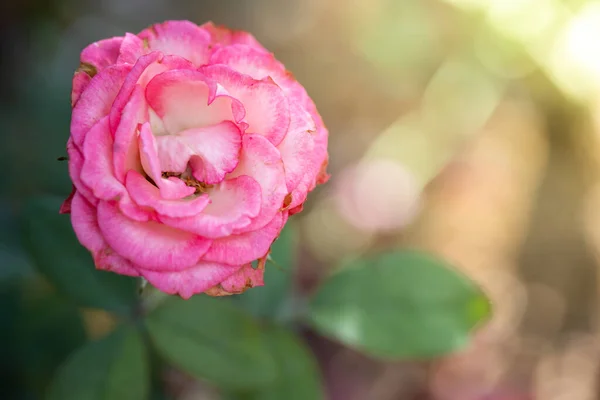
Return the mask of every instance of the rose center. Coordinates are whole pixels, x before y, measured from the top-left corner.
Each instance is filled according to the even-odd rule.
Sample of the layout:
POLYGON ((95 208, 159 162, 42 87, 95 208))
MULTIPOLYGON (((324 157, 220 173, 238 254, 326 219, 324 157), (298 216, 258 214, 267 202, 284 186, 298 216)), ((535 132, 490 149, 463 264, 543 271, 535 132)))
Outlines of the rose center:
POLYGON ((162 178, 176 177, 184 182, 187 186, 195 188, 194 194, 198 194, 207 193, 209 189, 213 188, 214 185, 207 184, 198 180, 193 176, 189 167, 182 173, 176 172, 162 171, 162 178))

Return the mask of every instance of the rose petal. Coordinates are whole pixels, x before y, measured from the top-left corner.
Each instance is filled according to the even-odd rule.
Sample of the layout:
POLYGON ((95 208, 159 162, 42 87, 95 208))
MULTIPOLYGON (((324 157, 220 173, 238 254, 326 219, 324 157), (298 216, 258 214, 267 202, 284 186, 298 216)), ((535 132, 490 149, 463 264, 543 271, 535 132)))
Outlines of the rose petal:
POLYGON ((201 293, 217 284, 233 274, 242 267, 223 264, 212 263, 201 261, 195 266, 179 271, 157 271, 141 270, 141 274, 154 286, 158 289, 169 294, 179 294, 182 298, 187 299, 196 294, 201 293))
POLYGON ((72 189, 72 190, 68 197, 64 200, 60 207, 59 212, 59 214, 70 214, 71 210, 71 206, 72 200, 76 192, 76 188, 73 184, 72 189))
MULTIPOLYGON (((210 64, 224 64, 241 73, 249 75, 256 79, 272 78, 278 86, 282 88, 290 104, 297 104, 309 112, 316 125, 316 132, 313 138, 315 144, 313 158, 319 166, 327 163, 327 148, 328 132, 314 104, 304 89, 272 54, 267 54, 250 46, 240 45, 233 45, 217 49, 211 57, 210 64)), ((317 181, 306 175, 296 191, 294 190, 292 203, 291 207, 295 207, 302 203, 306 197, 306 192, 313 189, 317 181)), ((318 175, 318 182, 324 182, 329 177, 323 168, 323 173, 318 175)))
POLYGON ((290 216, 298 213, 302 211, 303 209, 303 204, 301 204, 295 207, 291 208, 288 209, 288 213, 290 216))
POLYGON ((89 187, 83 183, 80 177, 84 160, 80 150, 74 145, 72 138, 67 141, 67 151, 69 158, 68 167, 69 171, 69 175, 73 184, 79 193, 85 197, 87 201, 95 205, 97 201, 89 187))
POLYGON ((127 77, 123 82, 122 86, 112 105, 110 113, 110 125, 112 130, 115 130, 119 123, 125 106, 128 102, 136 86, 139 85, 144 89, 150 80, 157 75, 171 69, 182 69, 193 68, 192 64, 188 61, 179 57, 171 56, 165 56, 160 52, 156 51, 142 56, 135 63, 127 77))
POLYGON ((238 265, 247 264, 266 255, 272 243, 278 236, 283 226, 284 220, 283 213, 278 213, 264 228, 238 235, 233 235, 214 240, 208 251, 203 255, 203 260, 234 265, 238 265))
POLYGON ((327 130, 322 126, 317 130, 317 134, 313 136, 314 143, 313 154, 313 159, 309 169, 293 191, 292 192, 292 200, 289 205, 291 214, 298 212, 302 209, 298 208, 306 199, 308 192, 312 191, 317 184, 325 183, 329 178, 326 169, 328 161, 327 144, 327 130))
POLYGON ((323 122, 321 117, 317 111, 315 105, 309 97, 307 103, 307 108, 316 124, 317 128, 316 134, 314 135, 315 147, 314 151, 315 155, 314 156, 315 160, 320 160, 320 169, 317 176, 317 184, 322 184, 328 181, 330 175, 327 172, 327 168, 329 159, 327 150, 328 144, 328 131, 323 122))
POLYGON ((75 234, 82 245, 92 252, 97 252, 105 249, 107 245, 98 227, 96 212, 96 208, 91 205, 81 194, 76 193, 71 204, 71 220, 75 234))
POLYGON ((156 138, 157 148, 161 171, 166 171, 182 173, 186 170, 189 162, 192 169, 193 175, 197 180, 209 184, 221 182, 226 174, 234 170, 237 165, 241 146, 241 132, 233 122, 226 121, 216 125, 186 130, 174 135, 159 136, 156 138))
POLYGON ((92 253, 96 267, 100 269, 111 271, 121 274, 132 276, 139 276, 138 272, 129 261, 116 254, 113 250, 109 248, 100 231, 97 220, 96 209, 78 193, 73 196, 72 207, 71 220, 76 235, 81 244, 88 249, 92 253))
POLYGON ((261 212, 253 219, 251 224, 243 228, 236 230, 236 233, 241 233, 262 228, 273 219, 275 215, 281 208, 287 192, 285 181, 285 176, 283 163, 279 152, 265 137, 258 135, 244 135, 241 155, 239 165, 230 176, 233 177, 245 175, 252 177, 258 182, 262 190, 261 212))
POLYGON ((142 39, 135 35, 130 33, 126 33, 124 37, 119 50, 119 55, 116 63, 124 63, 135 64, 138 59, 142 56, 148 53, 148 49, 146 48, 142 39))
POLYGON ((194 216, 204 210, 211 200, 206 194, 190 199, 173 200, 163 199, 160 195, 159 189, 146 180, 143 176, 136 171, 131 170, 127 174, 125 185, 132 199, 139 205, 145 207, 150 207, 160 214, 165 216, 177 218, 194 216))
POLYGON ((200 214, 186 218, 170 218, 170 216, 159 216, 160 220, 167 225, 209 238, 217 238, 229 235, 235 230, 249 225, 252 217, 256 216, 260 210, 261 194, 261 188, 255 180, 247 176, 240 177, 224 181, 215 188, 210 190, 208 194, 212 202, 200 214))
POLYGON ((162 178, 161 174, 160 163, 158 156, 156 142, 151 130, 149 123, 145 123, 141 128, 138 140, 140 151, 141 164, 144 170, 153 180, 158 187, 162 198, 172 200, 184 198, 194 193, 195 189, 186 185, 183 181, 174 177, 166 179, 162 178))
POLYGON ((257 41, 253 35, 245 31, 233 30, 221 25, 216 25, 212 22, 208 22, 200 26, 200 28, 208 32, 211 38, 211 42, 227 46, 235 44, 242 44, 251 46, 262 51, 267 52, 267 50, 257 41))
POLYGON ((132 67, 128 65, 117 65, 108 67, 97 74, 90 82, 80 96, 73 110, 70 129, 71 129, 71 137, 75 145, 81 149, 85 136, 90 129, 94 125, 111 111, 111 106, 125 79, 132 67))
MULTIPOLYGON (((248 75, 257 80, 263 80, 270 77, 283 91, 287 98, 289 103, 297 103, 306 109, 312 114, 318 114, 315 107, 303 86, 299 84, 290 72, 286 70, 282 63, 276 60, 273 54, 264 52, 254 47, 245 45, 238 44, 217 49, 211 57, 210 64, 223 64, 240 73, 248 75)), ((322 121, 313 117, 318 125, 322 125, 322 121)))
POLYGON ((241 44, 235 44, 230 46, 220 47, 212 54, 209 64, 223 64, 240 73, 250 76, 255 79, 260 80, 270 76, 278 85, 283 87, 279 82, 284 82, 289 79, 284 66, 270 53, 265 52, 255 47, 241 44))
POLYGON ((224 65, 212 65, 201 68, 201 71, 224 87, 228 94, 239 100, 243 104, 245 111, 244 120, 248 125, 245 133, 256 133, 264 136, 275 145, 278 145, 286 134, 290 123, 290 116, 287 101, 282 90, 271 80, 256 80, 247 75, 241 74, 224 65))
POLYGON ((83 71, 76 71, 73 77, 72 85, 71 100, 71 104, 73 108, 79 99, 83 91, 88 85, 92 78, 87 72, 83 71))
POLYGON ((122 195, 118 202, 118 207, 121 212, 127 217, 133 220, 143 222, 156 219, 153 215, 152 209, 143 208, 134 203, 129 194, 125 191, 122 195))
POLYGON ((103 236, 112 249, 138 266, 145 269, 169 271, 177 271, 194 266, 211 245, 211 241, 192 234, 174 229, 154 221, 142 222, 130 220, 120 212, 116 205, 102 200, 98 205, 98 223, 103 236))
POLYGON ((325 160, 321 165, 319 173, 317 176, 316 184, 320 185, 326 183, 330 179, 331 175, 327 172, 328 161, 328 157, 326 154, 325 160))
POLYGON ((290 104, 291 114, 291 123, 288 133, 278 147, 284 164, 287 190, 290 192, 297 187, 304 176, 308 173, 314 173, 314 143, 312 135, 316 129, 313 121, 309 113, 304 110, 296 103, 290 104))
POLYGON ((114 135, 113 156, 113 163, 115 176, 120 182, 124 182, 126 172, 130 170, 142 171, 137 138, 138 125, 142 123, 148 119, 147 106, 145 102, 144 90, 141 86, 136 85, 129 101, 124 107, 120 121, 114 135))
POLYGON ((124 192, 124 187, 115 177, 113 171, 113 155, 112 151, 113 147, 113 143, 108 126, 108 115, 96 123, 88 133, 83 146, 83 153, 84 159, 80 177, 83 183, 91 189, 95 197, 100 199, 111 200, 118 198, 124 192))
POLYGON ((142 209, 132 202, 122 183, 117 180, 114 174, 113 161, 113 143, 112 138, 108 129, 108 116, 106 116, 93 127, 88 134, 84 146, 84 158, 81 170, 80 178, 84 185, 90 188, 94 198, 108 200, 117 200, 120 211, 128 217, 137 221, 147 221, 151 218, 151 214, 147 211, 142 209))
POLYGON ((240 294, 253 287, 264 286, 264 263, 256 269, 252 267, 252 264, 247 264, 229 277, 217 285, 205 291, 205 294, 212 296, 225 296, 235 294, 240 294))
POLYGON ((107 247, 104 251, 100 251, 93 255, 95 264, 98 269, 116 273, 123 275, 135 277, 140 276, 140 273, 133 263, 116 253, 111 249, 107 247))
POLYGON ((124 37, 114 37, 107 39, 101 40, 91 44, 82 51, 80 58, 81 63, 84 63, 95 67, 97 73, 98 72, 116 63, 119 55, 119 50, 124 37))
POLYGON ((142 31, 138 35, 142 40, 146 40, 151 51, 160 51, 166 54, 182 57, 188 60, 197 66, 203 65, 208 61, 209 53, 210 35, 195 24, 188 21, 168 21, 163 23, 154 25, 142 31))
MULTIPOLYGON (((146 97, 150 106, 162 120, 168 132, 174 134, 184 130, 217 124, 223 121, 233 121, 243 116, 238 115, 234 116, 232 98, 217 93, 218 88, 215 82, 206 78, 201 72, 193 70, 173 70, 158 75, 151 80, 146 89, 146 97)), ((238 104, 236 110, 240 109, 238 104)))
POLYGON ((309 191, 311 191, 315 186, 315 180, 310 174, 306 174, 291 193, 291 200, 288 206, 287 206, 291 216, 292 215, 302 210, 302 205, 306 199, 309 191))

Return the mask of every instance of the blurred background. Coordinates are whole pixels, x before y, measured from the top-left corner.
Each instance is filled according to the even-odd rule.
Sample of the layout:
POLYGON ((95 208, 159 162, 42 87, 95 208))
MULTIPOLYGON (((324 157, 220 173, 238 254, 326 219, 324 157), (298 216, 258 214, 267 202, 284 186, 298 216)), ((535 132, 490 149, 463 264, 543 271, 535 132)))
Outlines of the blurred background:
MULTIPOLYGON (((25 0, 2 2, 0 28, 0 121, 2 141, 0 148, 0 287, 1 399, 38 399, 57 365, 87 337, 103 336, 113 322, 103 311, 73 308, 36 274, 15 230, 24 198, 46 194, 66 197, 71 190, 66 165, 56 160, 64 154, 69 127, 71 79, 83 47, 96 40, 138 31, 153 23, 169 19, 188 19, 200 24, 209 21, 252 32, 307 87, 330 131, 330 183, 314 192, 302 213, 293 218, 301 233, 301 257, 295 280, 298 290, 308 292, 344 259, 390 247, 413 246, 438 254, 462 269, 488 292, 495 306, 495 315, 465 352, 434 361, 378 362, 306 331, 306 339, 318 358, 330 400, 526 400, 583 400, 599 398, 600 327, 598 323, 600 240, 600 2, 581 0, 169 0, 25 0)), ((174 400, 218 399, 218 394, 175 373, 162 377, 174 400)))

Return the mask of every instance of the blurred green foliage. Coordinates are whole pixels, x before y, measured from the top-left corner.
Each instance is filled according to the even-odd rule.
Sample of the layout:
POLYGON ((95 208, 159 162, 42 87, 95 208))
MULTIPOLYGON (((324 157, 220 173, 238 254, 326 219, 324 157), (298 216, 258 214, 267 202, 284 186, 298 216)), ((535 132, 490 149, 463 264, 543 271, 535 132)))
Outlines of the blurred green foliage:
POLYGON ((264 328, 263 336, 271 355, 276 363, 277 373, 275 380, 265 387, 252 391, 225 392, 226 400, 277 400, 281 399, 296 400, 314 399, 319 400, 324 397, 318 366, 311 351, 294 333, 287 329, 273 325, 264 328))
POLYGON ((271 251, 267 263, 268 267, 265 271, 264 279, 265 285, 245 292, 231 299, 237 303, 250 314, 258 318, 269 318, 284 321, 290 318, 291 309, 295 298, 292 283, 297 263, 298 251, 298 232, 293 224, 282 231, 271 251))
POLYGON ((13 399, 34 399, 43 398, 45 392, 58 367, 68 355, 85 342, 86 335, 79 310, 70 302, 54 294, 45 287, 34 284, 15 283, 3 287, 0 293, 0 314, 2 326, 7 327, 0 338, 3 348, 1 369, 3 398, 13 399))
POLYGON ((146 352, 155 353, 161 361, 153 368, 160 368, 166 362, 199 379, 224 390, 228 397, 252 400, 277 399, 289 392, 299 399, 318 399, 322 397, 322 385, 318 367, 311 352, 293 332, 307 316, 316 330, 367 353, 384 358, 440 356, 465 346, 474 325, 488 317, 487 303, 481 292, 466 279, 441 262, 425 255, 412 252, 391 253, 374 260, 360 260, 325 281, 315 295, 308 311, 298 306, 292 318, 282 319, 277 307, 290 302, 293 292, 290 285, 295 245, 293 225, 288 226, 273 246, 273 257, 285 270, 270 267, 266 287, 255 295, 246 295, 231 299, 196 296, 189 300, 166 296, 152 289, 144 297, 138 297, 131 279, 95 270, 70 229, 68 216, 57 214, 58 201, 38 197, 27 206, 23 219, 24 235, 35 264, 53 286, 73 301, 60 307, 43 296, 43 309, 33 307, 24 322, 36 324, 27 330, 41 336, 10 338, 5 340, 29 339, 28 351, 13 355, 19 361, 34 359, 35 370, 25 372, 42 394, 53 373, 55 379, 48 392, 50 400, 89 399, 134 400, 148 398, 150 367, 146 352), (82 343, 83 333, 75 305, 104 309, 121 314, 119 327, 107 337, 87 343, 63 360, 67 354, 82 343), (60 337, 61 348, 44 348, 45 343, 64 329, 71 337, 60 337), (39 340, 44 344, 39 347, 30 347, 39 340), (64 364, 54 372, 60 360, 64 364), (55 325, 60 320, 66 324, 55 325))
POLYGON ((60 199, 40 197, 29 200, 23 212, 23 220, 24 241, 39 271, 43 274, 62 292, 71 298, 79 305, 84 307, 101 308, 127 315, 135 311, 133 307, 138 297, 136 281, 132 278, 95 269, 89 252, 78 243, 70 223, 69 215, 61 215, 56 212, 61 203, 60 199))
POLYGON ((159 353, 172 363, 200 379, 205 379, 222 387, 240 389, 252 388, 269 385, 276 377, 276 366, 267 349, 267 342, 262 336, 259 324, 229 302, 222 299, 215 299, 204 296, 195 296, 188 300, 173 297, 166 300, 150 313, 145 321, 150 336, 159 353))
POLYGON ((466 346, 471 332, 475 326, 490 317, 490 305, 482 291, 466 277, 453 270, 451 266, 429 255, 413 251, 386 253, 373 258, 355 260, 322 284, 311 300, 309 318, 316 329, 326 335, 336 338, 349 346, 358 348, 375 356, 389 359, 436 357, 456 351, 466 346))
POLYGON ((56 377, 50 389, 48 400, 105 400, 118 399, 143 400, 148 398, 149 377, 148 364, 145 346, 140 333, 128 326, 121 326, 118 330, 103 339, 88 343, 73 353, 57 372, 56 377))

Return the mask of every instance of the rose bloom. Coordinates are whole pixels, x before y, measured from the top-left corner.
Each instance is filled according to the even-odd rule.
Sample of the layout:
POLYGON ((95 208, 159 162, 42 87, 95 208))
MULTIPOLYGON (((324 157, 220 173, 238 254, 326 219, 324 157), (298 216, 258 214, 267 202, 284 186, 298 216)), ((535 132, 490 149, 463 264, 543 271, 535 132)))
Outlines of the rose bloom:
POLYGON ((97 268, 129 276, 142 276, 159 290, 186 298, 202 292, 212 295, 239 293, 250 287, 262 285, 266 256, 290 215, 301 211, 308 192, 327 180, 327 130, 313 103, 304 89, 283 66, 250 34, 208 24, 199 26, 187 21, 169 21, 151 27, 136 35, 127 34, 93 43, 81 52, 81 64, 73 78, 71 127, 68 142, 69 172, 74 188, 60 212, 69 213, 78 240, 91 252, 97 268), (258 259, 258 268, 251 266, 258 259))

